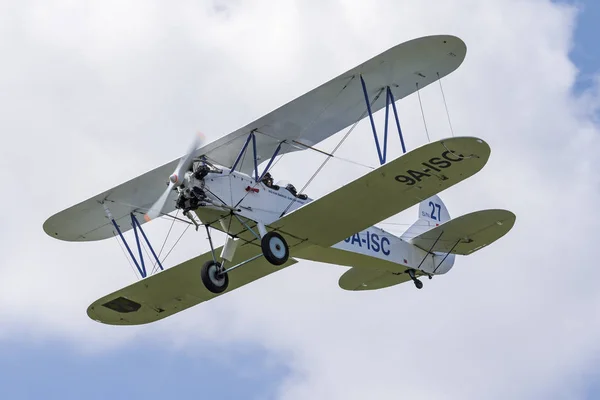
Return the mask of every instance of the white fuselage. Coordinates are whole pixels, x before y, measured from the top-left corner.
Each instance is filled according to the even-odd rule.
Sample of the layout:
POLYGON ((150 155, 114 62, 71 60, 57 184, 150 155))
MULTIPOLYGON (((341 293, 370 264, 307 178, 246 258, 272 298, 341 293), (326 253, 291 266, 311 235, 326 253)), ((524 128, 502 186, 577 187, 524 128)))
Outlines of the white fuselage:
MULTIPOLYGON (((232 217, 220 218, 218 216, 229 212, 229 207, 236 209, 236 214, 248 219, 268 225, 281 218, 283 213, 287 214, 313 200, 309 198, 303 200, 296 197, 283 186, 277 190, 268 187, 263 183, 256 183, 253 178, 245 174, 220 167, 222 173, 209 173, 204 179, 204 191, 212 203, 204 206, 195 212, 204 224, 219 219, 219 225, 212 225, 216 228, 230 234, 239 233, 240 225, 232 222, 232 217)), ((450 270, 454 262, 454 255, 449 255, 442 264, 438 266, 446 254, 438 254, 432 255, 404 240, 377 227, 373 226, 335 244, 330 248, 363 255, 382 261, 397 265, 397 270, 404 272, 407 268, 417 269, 430 274, 435 270, 435 274, 443 274, 450 270)))

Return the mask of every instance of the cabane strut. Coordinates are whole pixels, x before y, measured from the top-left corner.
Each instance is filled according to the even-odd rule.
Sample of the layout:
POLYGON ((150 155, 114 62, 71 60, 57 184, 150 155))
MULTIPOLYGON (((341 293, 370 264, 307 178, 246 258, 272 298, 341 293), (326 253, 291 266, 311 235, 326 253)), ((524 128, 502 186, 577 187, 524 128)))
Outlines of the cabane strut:
POLYGON ((279 152, 281 147, 284 142, 280 142, 274 153, 268 163, 263 172, 259 176, 258 170, 258 166, 256 145, 255 130, 254 130, 249 134, 245 143, 237 157, 230 171, 230 175, 234 171, 242 157, 245 153, 247 149, 250 142, 252 142, 253 157, 254 165, 254 176, 257 183, 261 181, 264 176, 268 171, 279 152))

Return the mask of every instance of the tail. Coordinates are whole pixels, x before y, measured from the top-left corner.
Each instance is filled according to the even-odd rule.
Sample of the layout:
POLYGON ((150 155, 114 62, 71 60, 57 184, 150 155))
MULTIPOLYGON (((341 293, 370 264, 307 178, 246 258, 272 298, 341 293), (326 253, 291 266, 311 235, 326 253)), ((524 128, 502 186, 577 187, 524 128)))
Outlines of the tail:
POLYGON ((401 237, 404 240, 413 238, 451 219, 448 210, 440 198, 436 195, 435 195, 421 202, 419 206, 419 216, 417 221, 411 226, 407 230, 401 237))

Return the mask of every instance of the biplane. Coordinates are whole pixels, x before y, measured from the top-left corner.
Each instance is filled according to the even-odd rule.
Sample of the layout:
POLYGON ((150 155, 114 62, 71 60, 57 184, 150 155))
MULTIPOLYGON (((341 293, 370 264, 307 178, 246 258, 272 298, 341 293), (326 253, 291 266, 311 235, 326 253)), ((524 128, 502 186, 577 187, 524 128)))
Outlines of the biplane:
POLYGON ((504 236, 515 224, 515 214, 499 209, 481 210, 452 219, 438 194, 480 171, 488 161, 491 149, 483 139, 475 137, 452 137, 428 143, 411 151, 406 151, 395 102, 456 71, 466 56, 466 45, 460 38, 446 35, 424 37, 399 44, 243 127, 208 144, 196 140, 185 155, 56 214, 43 223, 45 232, 55 239, 77 242, 120 238, 143 279, 99 299, 87 308, 88 317, 100 322, 118 325, 133 325, 153 322, 219 296, 304 260, 308 260, 350 267, 339 279, 339 287, 352 291, 377 290, 410 281, 420 290, 424 284, 419 278, 445 274, 453 267, 456 255, 472 254, 504 236), (369 117, 381 166, 315 201, 291 184, 275 183, 270 170, 276 158, 290 152, 314 150, 333 156, 317 148, 319 142, 369 117), (170 268, 164 268, 143 229, 143 225, 159 217, 167 217, 177 209, 199 231, 207 233, 210 251, 170 268), (399 237, 374 225, 418 204, 418 220, 399 237), (387 161, 388 118, 396 124, 404 153, 393 160, 387 161), (372 113, 385 110, 384 143, 380 146, 372 113), (141 245, 149 248, 160 271, 148 277, 141 245), (215 247, 211 234, 215 230, 223 232, 227 237, 223 246, 215 247), (129 246, 123 233, 133 229, 137 247, 129 246))

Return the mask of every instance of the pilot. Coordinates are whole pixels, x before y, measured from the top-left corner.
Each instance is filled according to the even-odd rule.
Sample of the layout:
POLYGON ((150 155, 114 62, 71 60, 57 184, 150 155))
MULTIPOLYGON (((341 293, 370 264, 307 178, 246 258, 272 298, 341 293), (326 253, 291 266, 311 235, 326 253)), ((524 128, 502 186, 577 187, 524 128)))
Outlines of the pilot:
POLYGON ((268 171, 264 176, 261 182, 265 184, 267 187, 272 188, 273 188, 273 179, 270 173, 268 171))
POLYGON ((295 186, 290 183, 286 185, 286 189, 296 197, 297 197, 297 191, 295 187, 295 186))
POLYGON ((295 186, 290 183, 286 185, 286 189, 291 193, 297 198, 304 200, 308 199, 307 195, 303 194, 299 194, 296 189, 295 186))

